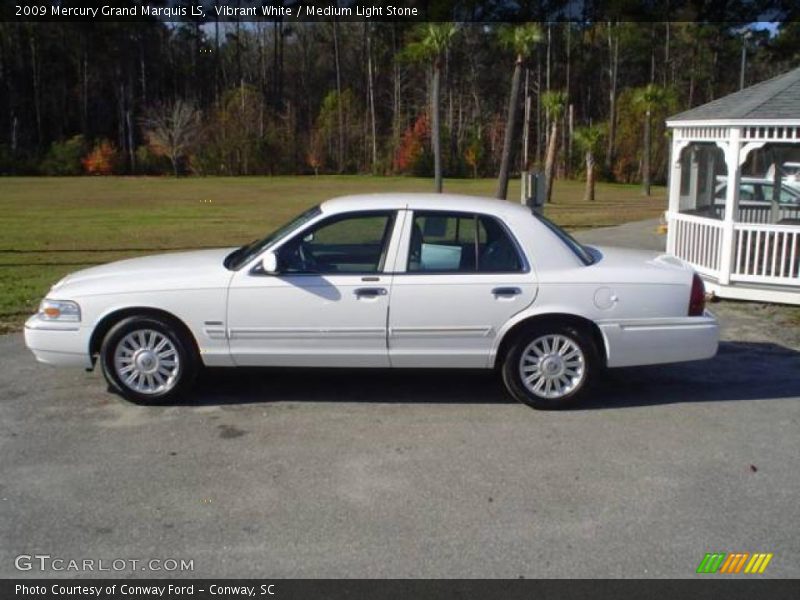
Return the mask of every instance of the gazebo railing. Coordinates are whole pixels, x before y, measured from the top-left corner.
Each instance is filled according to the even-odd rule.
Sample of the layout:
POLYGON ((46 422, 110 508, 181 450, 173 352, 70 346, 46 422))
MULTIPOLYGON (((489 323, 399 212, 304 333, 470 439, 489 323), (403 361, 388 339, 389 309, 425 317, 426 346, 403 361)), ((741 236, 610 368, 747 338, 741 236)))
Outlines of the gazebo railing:
POLYGON ((734 257, 730 280, 734 281, 798 285, 800 281, 800 230, 797 226, 763 225, 748 223, 735 223, 734 228, 734 257))
POLYGON ((800 286, 800 228, 795 225, 783 225, 752 223, 733 223, 733 251, 730 268, 723 268, 723 221, 683 213, 671 215, 670 227, 674 233, 672 252, 678 257, 688 262, 701 274, 719 279, 724 271, 729 272, 731 282, 800 286))
POLYGON ((673 214, 670 227, 674 227, 674 247, 673 251, 676 256, 692 264, 700 273, 718 277, 720 272, 720 264, 722 253, 723 225, 721 221, 685 214, 673 214))
POLYGON ((800 206, 788 205, 777 205, 774 210, 772 206, 765 206, 744 204, 740 204, 739 208, 737 221, 741 223, 748 223, 767 224, 772 223, 774 219, 779 225, 782 220, 789 219, 800 219, 800 206))

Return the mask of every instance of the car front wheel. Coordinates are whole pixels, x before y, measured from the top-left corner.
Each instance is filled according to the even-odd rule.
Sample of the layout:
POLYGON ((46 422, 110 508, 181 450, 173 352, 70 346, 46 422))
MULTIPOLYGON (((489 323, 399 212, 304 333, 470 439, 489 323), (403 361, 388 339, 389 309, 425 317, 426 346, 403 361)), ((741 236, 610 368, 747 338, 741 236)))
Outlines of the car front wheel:
POLYGON ((518 400, 538 409, 550 410, 564 408, 572 405, 583 397, 598 368, 597 350, 592 340, 576 327, 555 325, 553 326, 535 327, 525 331, 517 337, 506 355, 502 368, 503 380, 510 393, 518 400))
POLYGON ((114 325, 105 336, 101 349, 101 363, 104 376, 112 389, 133 402, 144 404, 160 404, 176 399, 188 389, 197 374, 198 362, 193 345, 184 333, 170 323, 151 317, 129 317, 114 325))

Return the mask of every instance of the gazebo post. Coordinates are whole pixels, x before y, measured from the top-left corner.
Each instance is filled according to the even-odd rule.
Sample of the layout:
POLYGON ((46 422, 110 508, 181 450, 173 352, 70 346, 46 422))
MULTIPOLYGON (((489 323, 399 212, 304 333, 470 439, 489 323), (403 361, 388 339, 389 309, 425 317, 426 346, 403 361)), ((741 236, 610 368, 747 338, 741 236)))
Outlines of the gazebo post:
POLYGON ((723 222, 721 255, 719 277, 719 283, 723 285, 729 285, 733 264, 735 229, 734 225, 738 220, 739 191, 741 178, 740 171, 740 151, 741 147, 740 128, 736 127, 730 127, 725 157, 728 171, 727 176, 724 218, 723 222))
POLYGON ((667 240, 666 249, 668 253, 675 254, 676 234, 675 227, 671 225, 673 219, 673 215, 677 215, 680 210, 680 198, 682 171, 681 168, 681 154, 684 144, 678 142, 676 132, 672 136, 670 156, 670 166, 668 186, 669 194, 668 203, 667 226, 667 240))
POLYGON ((773 149, 772 154, 773 166, 773 186, 772 195, 770 199, 771 203, 770 208, 770 223, 775 224, 780 220, 780 209, 779 205, 782 181, 781 173, 782 153, 777 149, 773 149))
POLYGON ((698 203, 700 187, 699 188, 700 178, 700 163, 699 150, 697 146, 691 146, 689 151, 690 155, 689 186, 689 197, 692 203, 691 209, 696 211, 699 207, 698 203))
POLYGON ((715 158, 715 152, 708 152, 707 150, 704 169, 705 171, 705 185, 702 193, 703 205, 707 205, 709 209, 713 214, 714 204, 714 194, 716 185, 715 172, 716 163, 715 158))

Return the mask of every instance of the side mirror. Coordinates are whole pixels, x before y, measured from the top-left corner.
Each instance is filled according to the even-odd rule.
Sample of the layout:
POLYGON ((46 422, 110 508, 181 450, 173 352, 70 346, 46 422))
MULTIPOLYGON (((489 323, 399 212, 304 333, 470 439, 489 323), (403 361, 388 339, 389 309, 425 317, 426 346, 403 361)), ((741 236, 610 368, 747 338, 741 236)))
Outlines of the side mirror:
POLYGON ((266 274, 276 274, 278 271, 278 262, 277 257, 275 253, 270 251, 265 254, 262 258, 261 263, 262 268, 266 274))

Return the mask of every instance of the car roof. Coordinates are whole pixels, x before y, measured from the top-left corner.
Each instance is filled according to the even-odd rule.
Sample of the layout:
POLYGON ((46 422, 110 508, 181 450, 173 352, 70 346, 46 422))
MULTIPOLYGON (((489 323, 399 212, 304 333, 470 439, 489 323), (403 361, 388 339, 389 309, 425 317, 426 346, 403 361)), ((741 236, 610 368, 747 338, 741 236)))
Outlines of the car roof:
MULTIPOLYGON (((740 183, 748 183, 768 185, 774 185, 774 179, 743 176, 740 179, 740 183)), ((727 183, 727 176, 718 176, 717 179, 718 183, 723 185, 727 183)), ((781 181, 781 187, 786 187, 785 183, 781 181)))
POLYGON ((531 214, 530 208, 520 204, 502 200, 474 196, 453 194, 417 193, 375 193, 344 196, 333 198, 322 203, 320 207, 323 213, 334 213, 366 210, 399 209, 457 211, 485 213, 500 216, 510 216, 524 214, 531 214))
POLYGON ((755 183, 773 185, 775 180, 767 178, 750 177, 744 176, 740 178, 740 183, 755 183))

